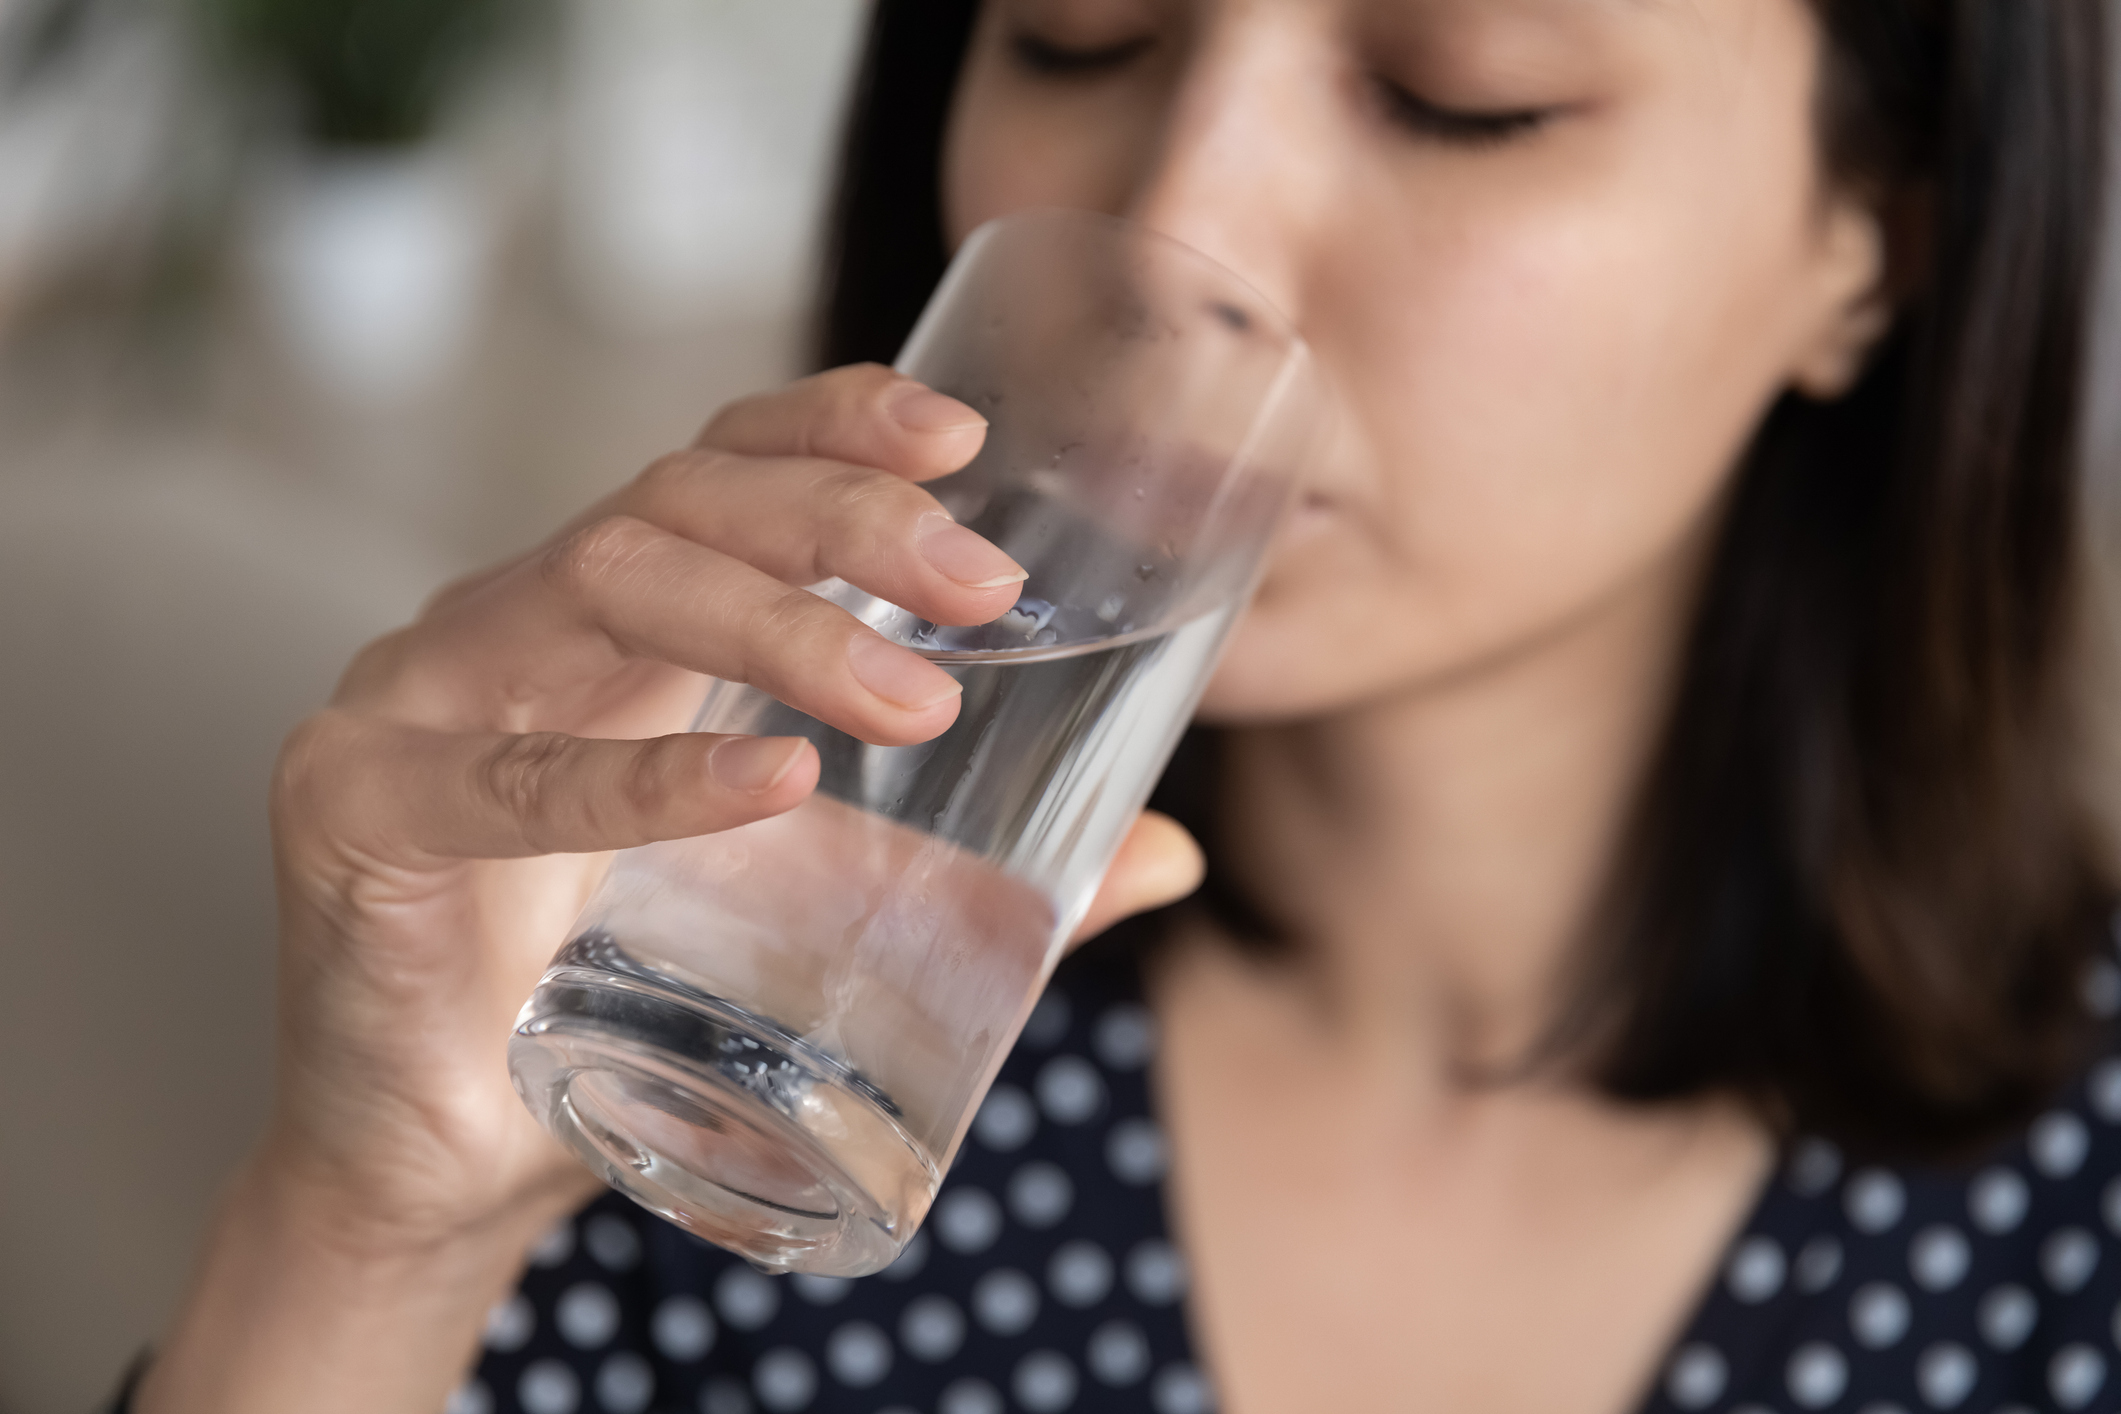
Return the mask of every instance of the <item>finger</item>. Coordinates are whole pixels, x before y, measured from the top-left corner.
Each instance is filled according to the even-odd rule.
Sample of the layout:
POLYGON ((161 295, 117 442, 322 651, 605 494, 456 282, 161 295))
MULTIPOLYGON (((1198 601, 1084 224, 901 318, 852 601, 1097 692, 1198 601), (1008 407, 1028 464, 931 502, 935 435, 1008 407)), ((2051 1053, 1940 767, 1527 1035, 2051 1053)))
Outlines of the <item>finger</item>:
POLYGON ((960 469, 977 453, 986 435, 987 421, 968 405, 930 390, 882 365, 862 364, 826 371, 772 392, 730 403, 713 418, 698 440, 697 446, 754 456, 801 456, 825 458, 877 468, 917 482, 960 469))
POLYGON ((820 760, 805 739, 680 734, 633 743, 557 735, 453 734, 327 711, 299 728, 284 751, 275 784, 275 812, 286 830, 316 829, 368 856, 411 865, 458 859, 491 859, 605 851, 717 832, 784 812, 808 797, 817 782, 820 760))
POLYGON ((544 722, 510 715, 521 702, 565 701, 582 683, 604 681, 630 661, 649 660, 761 689, 784 703, 872 744, 907 745, 938 736, 956 717, 960 687, 947 673, 816 595, 783 584, 754 567, 637 519, 620 516, 597 522, 455 604, 415 631, 411 649, 423 671, 391 675, 402 687, 382 705, 426 724, 464 727, 496 721, 523 728, 544 722), (413 693, 422 687, 454 702, 454 715, 440 714, 413 693))
POLYGON ((1069 942, 1073 948, 1125 918, 1182 900, 1200 886, 1205 870, 1204 855, 1190 834, 1173 819, 1156 812, 1144 812, 1136 821, 1107 872, 1085 918, 1069 942))
POLYGON ((979 624, 999 618, 1016 600, 1027 574, 1013 559, 975 532, 958 524, 930 494, 897 476, 844 462, 810 458, 766 458, 718 452, 690 452, 664 458, 642 475, 616 508, 748 563, 793 586, 838 578, 939 624, 979 624))

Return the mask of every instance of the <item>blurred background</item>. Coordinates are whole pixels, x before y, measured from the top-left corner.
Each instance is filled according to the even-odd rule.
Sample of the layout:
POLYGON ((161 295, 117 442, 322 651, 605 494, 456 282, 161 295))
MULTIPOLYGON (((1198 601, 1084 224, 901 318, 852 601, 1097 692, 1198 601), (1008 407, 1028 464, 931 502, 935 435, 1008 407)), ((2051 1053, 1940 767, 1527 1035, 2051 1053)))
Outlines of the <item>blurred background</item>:
MULTIPOLYGON (((272 916, 263 792, 278 738, 324 697, 353 649, 408 616, 441 581, 522 546, 692 432, 718 404, 799 372, 821 201, 866 6, 859 0, 0 0, 0 1414, 90 1409, 170 1313, 222 1173, 255 1132, 268 1094, 272 916)), ((2121 398, 2095 406, 2094 465, 2121 466, 2121 398)), ((2114 369, 2119 287, 2109 282, 2104 369, 2114 369)), ((2097 524, 2121 533, 2121 506, 2107 502, 2097 524)))
POLYGON ((799 372, 821 202, 865 8, 858 0, 0 0, 0 965, 0 1412, 89 1409, 170 1313, 221 1175, 258 1125, 268 1092, 272 922, 263 790, 278 738, 324 696, 353 648, 408 616, 439 582, 519 547, 693 432, 717 404, 799 372))

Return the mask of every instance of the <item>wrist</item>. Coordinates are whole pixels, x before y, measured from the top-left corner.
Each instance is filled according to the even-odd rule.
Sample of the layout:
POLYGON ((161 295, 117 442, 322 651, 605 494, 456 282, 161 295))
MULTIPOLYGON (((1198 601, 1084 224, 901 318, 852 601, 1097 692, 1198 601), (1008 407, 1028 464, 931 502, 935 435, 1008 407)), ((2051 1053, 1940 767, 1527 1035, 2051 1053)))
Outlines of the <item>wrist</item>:
POLYGON ((395 1222, 274 1155, 269 1144, 248 1160, 229 1186, 188 1300, 135 1398, 135 1414, 245 1414, 251 1410, 430 1410, 440 1406, 474 1354, 484 1312, 505 1291, 542 1224, 538 1216, 520 1211, 490 1222, 453 1226, 395 1222))

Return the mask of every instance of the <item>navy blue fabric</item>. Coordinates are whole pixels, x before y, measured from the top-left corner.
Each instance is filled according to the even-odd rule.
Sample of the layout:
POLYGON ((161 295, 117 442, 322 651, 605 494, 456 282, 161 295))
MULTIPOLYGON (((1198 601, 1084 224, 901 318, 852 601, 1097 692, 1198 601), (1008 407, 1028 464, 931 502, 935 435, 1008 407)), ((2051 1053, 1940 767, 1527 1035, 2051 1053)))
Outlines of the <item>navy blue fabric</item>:
MULTIPOLYGON (((1146 1083, 1154 1035, 1131 967, 1064 966, 1001 1073, 923 1231, 892 1270, 855 1282, 766 1277, 615 1196, 602 1198, 540 1246, 517 1294, 493 1312, 479 1366, 452 1400, 452 1414, 796 1414, 1054 1414, 1065 1409, 1207 1414, 1214 1392, 1194 1363, 1184 1318, 1184 1269, 1164 1223, 1164 1146, 1146 1083)), ((2107 1059, 2006 1150, 1963 1170, 1852 1168, 1824 1141, 1794 1144, 1729 1252, 1643 1406, 1644 1414, 1837 1410, 1853 1413, 2120 1409, 2121 1060, 2107 1059)))

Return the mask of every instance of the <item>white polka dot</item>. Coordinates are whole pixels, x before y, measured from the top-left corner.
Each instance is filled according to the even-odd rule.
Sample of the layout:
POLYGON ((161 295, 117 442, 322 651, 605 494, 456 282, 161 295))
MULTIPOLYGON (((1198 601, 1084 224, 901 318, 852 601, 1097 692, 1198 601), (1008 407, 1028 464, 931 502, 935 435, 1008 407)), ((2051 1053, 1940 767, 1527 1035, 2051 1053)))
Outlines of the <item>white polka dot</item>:
POLYGON ((1074 1202, 1074 1186, 1067 1173, 1055 1164, 1040 1160, 1023 1165, 1011 1175, 1006 1189, 1009 1212, 1024 1226, 1037 1230, 1050 1228, 1064 1219, 1074 1202))
POLYGON ((888 1376, 893 1360, 891 1341, 879 1327, 867 1321, 852 1321, 835 1329, 827 1339, 825 1355, 827 1367, 839 1382, 853 1388, 871 1388, 888 1376))
POLYGON ((1093 1065, 1078 1056, 1062 1055, 1047 1062, 1038 1073, 1034 1084, 1039 1104, 1048 1119, 1059 1125, 1078 1125, 1091 1119, 1103 1105, 1105 1097, 1104 1081, 1093 1065))
POLYGON ((1833 1236, 1821 1235, 1810 1239, 1799 1253, 1795 1265, 1795 1284, 1801 1292, 1813 1294, 1826 1290, 1838 1280, 1843 1262, 1842 1246, 1833 1236))
POLYGON ((571 1221, 563 1221, 547 1232, 529 1252, 528 1259, 532 1266, 548 1269, 561 1265, 572 1255, 575 1245, 575 1231, 571 1221))
POLYGON ((1793 1150, 1787 1168, 1788 1183, 1796 1192, 1805 1197, 1817 1197, 1828 1191, 1841 1176, 1842 1156, 1833 1144, 1821 1138, 1809 1138, 1798 1143, 1793 1150))
POLYGON ((657 1307, 651 1322, 651 1335, 656 1347, 666 1358, 679 1363, 691 1363, 702 1359, 714 1346, 717 1336, 715 1321, 704 1302, 691 1295, 676 1295, 666 1299, 657 1307))
POLYGON ((2081 998, 2088 1012, 2096 1018, 2109 1019, 2121 1012, 2121 970, 2106 960, 2096 960, 2086 968, 2080 984, 2081 998))
POLYGON ((757 1331, 769 1324, 779 1312, 781 1297, 779 1289, 765 1277, 746 1267, 730 1267, 714 1282, 713 1305, 725 1323, 737 1330, 757 1331))
POLYGON ((1860 1171, 1851 1178, 1844 1191, 1844 1208, 1850 1223, 1865 1234, 1876 1235, 1889 1230, 1899 1222, 1905 1211, 1906 1197, 1904 1186, 1899 1178, 1887 1170, 1873 1168, 1860 1171))
POLYGON ((993 1151, 1007 1153, 1020 1149, 1034 1134, 1038 1121, 1036 1108, 1028 1094, 1015 1085, 1000 1084, 992 1089, 976 1113, 973 1125, 973 1135, 981 1145, 993 1151))
POLYGON ((2018 1349, 2031 1334, 2038 1320, 2038 1303, 2030 1291, 2016 1284, 2007 1284, 1994 1288, 1985 1294, 1976 1310, 1976 1325, 1984 1341, 1993 1348, 2006 1352, 2018 1349))
POLYGON ((1072 1009, 1067 997, 1061 993, 1049 991, 1041 997, 1028 1018, 1021 1034, 1021 1042, 1034 1048, 1049 1049, 1058 1044, 1067 1035, 1072 1019, 1072 1009))
POLYGON ((1754 1236, 1744 1240, 1735 1248, 1726 1266, 1726 1283, 1733 1297, 1742 1303, 1755 1305, 1771 1300, 1782 1288, 1788 1267, 1783 1248, 1770 1237, 1754 1236))
POLYGON ((589 1219, 584 1230, 584 1244, 595 1261, 608 1270, 619 1272, 629 1271, 639 1265, 642 1253, 641 1239, 636 1229, 625 1219, 614 1214, 600 1213, 589 1219))
POLYGON ((1169 1243, 1159 1239, 1149 1239, 1139 1244, 1128 1253, 1123 1264, 1123 1275, 1126 1286, 1136 1299, 1149 1306, 1168 1306, 1179 1300, 1185 1292, 1187 1281, 1183 1259, 1169 1243))
POLYGON ((1145 1065, 1153 1058, 1156 1042, 1154 1021, 1147 1009, 1137 1004, 1127 1003, 1111 1007, 1100 1016, 1093 1031, 1092 1047, 1099 1060, 1115 1071, 1132 1071, 1145 1065))
POLYGON ((759 1358, 753 1369, 752 1384, 760 1403, 779 1414, 806 1408, 813 1402, 818 1388, 818 1378, 814 1362, 800 1350, 785 1346, 768 1351, 759 1358))
POLYGON ((1859 1344, 1869 1349, 1880 1350, 1892 1347, 1906 1335, 1911 1322, 1911 1306, 1905 1294, 1889 1283, 1873 1282, 1860 1287, 1850 1299, 1849 1320, 1852 1333, 1859 1344))
POLYGON ((1109 1132, 1105 1143, 1105 1155, 1108 1167, 1122 1182, 1135 1186, 1145 1186, 1163 1179, 1168 1165, 1167 1147, 1162 1129, 1155 1121, 1144 1117, 1134 1117, 1115 1124, 1109 1132))
POLYGON ((1975 1228, 1991 1235, 2004 1235, 2013 1231, 2022 1223, 2030 1204, 2030 1188, 2022 1177, 2009 1168, 1997 1166, 1983 1170, 1970 1184, 1968 1192, 1968 1211, 1975 1228))
POLYGON ((526 1296, 519 1292, 489 1309, 484 1327, 483 1344, 489 1349, 503 1353, 512 1353, 523 1348, 535 1332, 536 1322, 535 1308, 526 1296))
POLYGON ((1114 1263, 1104 1249, 1086 1239, 1067 1242, 1055 1251, 1047 1266, 1047 1284, 1054 1297, 1064 1305, 1077 1309, 1086 1309, 1105 1299, 1114 1284, 1114 1263))
POLYGON ((2088 1078, 2087 1099, 2094 1114, 2107 1123, 2121 1123, 2121 1058, 2109 1058, 2099 1062, 2091 1071, 2088 1078))
POLYGON ((798 1273, 790 1279, 794 1289, 809 1305, 828 1306, 836 1304, 852 1293, 855 1283, 849 1278, 825 1276, 812 1273, 798 1273))
POLYGON ((937 1204, 934 1215, 934 1225, 938 1238, 946 1248, 963 1255, 975 1255, 991 1247, 1001 1233, 1003 1221, 1000 1206, 991 1195, 978 1188, 965 1187, 951 1190, 937 1204))
POLYGON ((990 1383, 974 1378, 965 1378, 953 1382, 942 1391, 938 1403, 938 1414, 1003 1414, 1005 1405, 1001 1395, 990 1383))
POLYGON ((899 1341, 915 1358, 932 1363, 939 1363, 952 1357, 963 1344, 966 1331, 965 1318, 957 1305, 945 1296, 930 1293, 917 1298, 906 1307, 900 1318, 898 1329, 899 1341))
POLYGON ((2074 1175, 2083 1164, 2089 1149, 2089 1133, 2082 1120, 2068 1111, 2052 1111, 2035 1121, 2028 1132, 2028 1149, 2034 1167, 2047 1177, 2061 1179, 2074 1175))
POLYGON ((1028 1329, 1036 1319, 1040 1302, 1037 1286, 1021 1272, 1007 1267, 986 1273, 975 1285, 971 1294, 972 1312, 975 1320, 984 1328, 997 1335, 1014 1336, 1028 1329))
POLYGON ((608 1357, 597 1372, 593 1386, 596 1399, 607 1414, 639 1414, 647 1408, 654 1395, 655 1382, 652 1368, 647 1360, 635 1353, 621 1351, 608 1357))
POLYGON ((2081 1409, 2096 1397, 2106 1382, 2107 1365, 2104 1357, 2089 1344, 2070 1344, 2055 1353, 2048 1366, 2049 1390, 2056 1403, 2066 1410, 2081 1409))
POLYGON ((1917 1285, 1930 1292, 1939 1293, 1951 1290, 1963 1281, 1971 1264, 1971 1247, 1964 1235, 1947 1224, 1935 1224, 1921 1230, 1909 1244, 1908 1259, 1910 1272, 1917 1285))
POLYGON ((1073 1364, 1056 1351, 1037 1351, 1025 1356, 1016 1366, 1011 1377, 1011 1392, 1017 1404, 1032 1414, 1056 1414, 1074 1404, 1080 1382, 1073 1364))
POLYGON ((2100 1258, 2099 1241, 2086 1229, 2071 1227, 2057 1230, 2043 1242, 2039 1254, 2041 1270, 2049 1284, 2059 1292, 2072 1293, 2083 1287, 2097 1268, 2100 1258))
POLYGON ((1209 1414, 1215 1407, 1214 1393, 1205 1378, 1190 1364, 1174 1363, 1159 1370, 1151 1385, 1151 1402, 1157 1414, 1209 1414))
POLYGON ((908 1281, 919 1274, 924 1267, 929 1256, 930 1246, 928 1235, 923 1231, 916 1231, 895 1259, 877 1275, 881 1280, 897 1283, 908 1281))
POLYGON ((699 1408, 702 1414, 753 1414, 754 1404, 746 1388, 731 1377, 719 1376, 709 1381, 700 1393, 699 1408))
POLYGON ((1979 1368, 1975 1356, 1963 1346, 1953 1342, 1941 1342, 1928 1347, 1916 1361, 1916 1382, 1918 1391, 1926 1403, 1935 1409, 1952 1410, 1962 1404, 1971 1393, 1978 1380, 1979 1368))
POLYGON ((460 1383, 449 1397, 443 1414, 493 1414, 494 1402, 491 1392, 483 1382, 473 1378, 460 1383))
POLYGON ((1093 1375, 1104 1384, 1118 1388, 1128 1387, 1138 1382, 1147 1374, 1151 1361, 1151 1352, 1147 1338, 1138 1326, 1129 1321, 1113 1320, 1100 1325, 1090 1336, 1085 1359, 1093 1375))
POLYGON ((1721 1353, 1707 1344, 1693 1343, 1678 1349, 1669 1365, 1666 1381, 1666 1392, 1672 1403, 1685 1410, 1704 1410, 1722 1397, 1728 1382, 1729 1371, 1727 1362, 1721 1353))
POLYGON ((570 1344, 583 1349, 595 1349, 607 1344, 617 1332, 620 1319, 620 1309, 616 1298, 606 1287, 585 1281, 570 1287, 560 1295, 555 1307, 555 1324, 562 1337, 570 1344))
POLYGON ((1810 1342, 1798 1347, 1791 1356, 1785 1369, 1785 1381, 1790 1396, 1799 1406, 1809 1409, 1825 1409, 1839 1400, 1846 1387, 1848 1374, 1846 1359, 1837 1349, 1823 1342, 1810 1342))
POLYGON ((548 1358, 534 1362, 524 1370, 517 1383, 517 1402, 526 1414, 571 1414, 580 1406, 580 1380, 569 1367, 560 1361, 548 1358))

